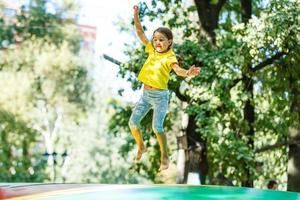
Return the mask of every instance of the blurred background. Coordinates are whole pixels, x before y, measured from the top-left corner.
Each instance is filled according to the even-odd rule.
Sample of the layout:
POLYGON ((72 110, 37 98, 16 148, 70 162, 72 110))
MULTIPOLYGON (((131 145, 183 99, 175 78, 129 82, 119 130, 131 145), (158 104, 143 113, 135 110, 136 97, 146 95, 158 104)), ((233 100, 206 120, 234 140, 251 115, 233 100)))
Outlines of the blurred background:
POLYGON ((226 185, 261 188, 266 189, 269 180, 276 180, 279 190, 300 191, 300 69, 299 26, 300 0, 169 0, 158 1, 118 0, 103 1, 89 0, 0 0, 0 183, 24 182, 61 183, 108 183, 123 184, 136 183, 140 184, 163 183, 226 185), (202 67, 201 74, 192 80, 179 78, 172 72, 168 88, 172 93, 169 110, 165 123, 171 161, 170 169, 159 173, 159 147, 151 128, 151 111, 143 121, 143 137, 148 150, 140 162, 134 162, 136 147, 127 125, 131 111, 141 92, 141 85, 137 80, 137 75, 146 57, 141 44, 136 36, 133 24, 133 7, 136 3, 140 8, 140 16, 146 34, 150 40, 153 31, 160 26, 166 26, 172 29, 174 36, 174 52, 182 59, 181 66, 187 69, 193 64, 202 67))

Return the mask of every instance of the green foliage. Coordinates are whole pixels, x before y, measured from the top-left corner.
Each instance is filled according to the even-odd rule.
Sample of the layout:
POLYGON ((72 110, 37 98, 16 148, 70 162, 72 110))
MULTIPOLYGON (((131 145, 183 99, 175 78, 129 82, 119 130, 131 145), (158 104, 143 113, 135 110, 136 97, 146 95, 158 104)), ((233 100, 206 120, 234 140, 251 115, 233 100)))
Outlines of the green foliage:
MULTIPOLYGON (((250 175, 255 181, 255 186, 262 188, 268 178, 277 179, 284 185, 286 180, 287 151, 286 147, 263 153, 255 153, 256 150, 268 145, 287 140, 288 128, 291 124, 299 125, 298 115, 290 112, 291 101, 295 98, 291 90, 292 82, 299 88, 299 21, 300 1, 271 1, 267 3, 260 1, 253 1, 253 16, 247 24, 241 23, 241 12, 240 1, 228 1, 222 9, 219 21, 219 27, 216 31, 216 45, 212 45, 205 39, 198 36, 201 28, 193 23, 196 19, 192 17, 196 10, 194 5, 186 5, 180 1, 151 1, 151 5, 144 3, 141 17, 149 17, 150 20, 159 19, 176 33, 175 44, 175 52, 183 57, 182 68, 188 68, 192 63, 202 66, 201 74, 197 78, 183 81, 172 73, 169 86, 170 90, 180 93, 185 96, 189 104, 185 111, 190 115, 196 115, 199 135, 207 140, 210 168, 209 179, 214 179, 220 172, 230 179, 236 185, 240 185, 249 174, 244 169, 250 169, 250 175), (247 135, 250 126, 245 119, 244 112, 244 105, 248 100, 255 107, 254 136, 247 135), (247 92, 248 85, 242 82, 245 77, 250 78, 254 83, 253 96, 247 92), (254 141, 254 146, 249 145, 249 141, 254 141)), ((135 78, 145 58, 141 49, 128 44, 125 54, 128 55, 129 61, 120 68, 121 77, 129 76, 128 80, 136 90, 140 85, 135 78)), ((125 117, 119 106, 113 120, 115 125, 118 119, 125 117)), ((128 125, 124 122, 118 126, 112 126, 115 130, 119 130, 128 125)), ((180 116, 176 116, 171 123, 176 124, 180 123, 180 116)), ((131 112, 126 108, 126 117, 131 112)), ((122 149, 130 152, 131 148, 122 149)))
MULTIPOLYGON (((62 170, 62 176, 69 182, 97 183, 101 183, 105 184, 110 183, 117 183, 121 184, 132 183, 130 184, 141 182, 148 183, 150 182, 143 178, 136 172, 129 169, 135 166, 132 165, 133 155, 127 155, 123 157, 120 153, 127 142, 128 135, 121 134, 121 131, 116 139, 113 134, 110 134, 104 126, 108 125, 109 116, 106 109, 97 108, 97 110, 91 111, 87 119, 82 119, 78 125, 73 125, 74 132, 69 135, 69 140, 70 144, 68 147, 69 156, 64 166, 64 170, 62 170)), ((102 100, 97 102, 103 105, 107 104, 106 100, 102 100)), ((106 95, 101 95, 102 99, 106 95)), ((107 90, 105 94, 109 94, 107 90)))
POLYGON ((73 19, 67 14, 73 12, 76 7, 73 3, 67 3, 61 6, 56 5, 57 9, 54 13, 48 13, 46 6, 46 2, 42 0, 35 0, 30 2, 30 4, 22 6, 20 12, 12 19, 8 19, 8 17, 1 17, 0 24, 1 24, 0 29, 0 37, 1 41, 0 48, 6 48, 13 44, 14 44, 31 39, 32 37, 37 38, 46 38, 53 43, 60 46, 63 42, 69 42, 70 46, 75 53, 79 51, 80 43, 79 45, 80 36, 76 29, 74 17, 73 19))
POLYGON ((79 51, 80 39, 73 20, 61 15, 67 8, 61 7, 60 13, 52 14, 47 12, 45 1, 37 0, 22 8, 21 13, 17 14, 13 20, 4 20, 0 36, 2 41, 0 59, 0 85, 4 86, 0 100, 1 152, 1 163, 0 175, 4 175, 0 180, 11 181, 17 181, 40 182, 49 180, 56 181, 55 163, 50 157, 46 163, 41 156, 45 153, 64 152, 70 148, 69 138, 72 133, 77 131, 71 125, 86 117, 87 111, 93 107, 94 96, 91 92, 91 78, 88 73, 90 65, 87 61, 79 58, 79 51), (10 34, 10 29, 14 34, 10 34))
POLYGON ((37 145, 38 132, 32 128, 28 127, 27 123, 19 119, 14 115, 4 110, 0 110, 0 131, 1 135, 0 140, 0 178, 2 182, 24 182, 22 181, 39 182, 44 181, 47 177, 44 170, 46 163, 42 161, 41 151, 37 145))
POLYGON ((94 65, 89 58, 93 56, 80 51, 80 36, 75 23, 76 5, 71 1, 67 0, 54 2, 35 0, 24 6, 18 14, 11 20, 1 19, 0 36, 0 84, 2 88, 0 99, 0 180, 11 182, 49 182, 124 183, 150 182, 131 169, 137 167, 132 164, 134 154, 121 157, 120 153, 127 139, 122 137, 116 138, 105 129, 110 115, 106 108, 110 93, 107 88, 92 87, 93 81, 90 75, 94 65), (53 3, 55 10, 49 12, 46 8, 46 3, 53 3), (57 153, 56 159, 51 155, 57 153), (51 156, 43 158, 47 153, 51 156), (65 152, 66 158, 61 157, 65 152))
MULTIPOLYGON (((251 167, 252 175, 258 179, 263 180, 260 174, 264 174, 266 179, 277 176, 280 180, 286 172, 286 148, 277 151, 273 158, 263 164, 263 169, 267 169, 270 171, 258 171, 256 162, 268 160, 265 154, 254 155, 245 142, 254 139, 255 143, 255 148, 259 148, 265 145, 272 144, 283 141, 287 138, 287 134, 290 116, 288 103, 290 103, 289 99, 282 97, 288 93, 288 87, 289 77, 275 71, 280 71, 287 65, 290 69, 285 68, 285 70, 294 71, 296 66, 283 61, 298 51, 295 47, 297 38, 290 34, 288 30, 299 31, 295 27, 297 21, 296 14, 299 8, 291 1, 289 5, 285 5, 283 9, 274 11, 272 5, 258 18, 254 18, 250 20, 249 24, 239 24, 235 26, 232 33, 228 32, 227 34, 220 32, 217 38, 220 37, 217 42, 221 53, 214 57, 214 64, 218 69, 217 76, 222 75, 216 79, 218 80, 215 87, 210 90, 217 99, 222 100, 222 107, 225 109, 217 109, 217 117, 212 114, 213 122, 206 128, 207 138, 216 140, 209 143, 213 151, 209 151, 211 160, 216 161, 216 165, 212 164, 212 172, 219 171, 216 169, 221 169, 221 172, 226 174, 233 180, 242 180, 242 177, 247 175, 240 171, 236 172, 232 170, 234 166, 239 166, 245 162, 251 167), (241 77, 241 73, 254 78, 256 89, 254 92, 255 96, 251 103, 255 105, 255 138, 249 138, 244 135, 249 127, 243 120, 242 108, 246 100, 250 98, 249 94, 243 92, 244 85, 239 84, 235 84, 241 77), (284 51, 286 56, 254 74, 252 71, 247 71, 247 66, 243 63, 252 63, 253 69, 260 63, 269 58, 277 53, 284 51), (276 161, 278 166, 277 170, 271 171, 268 164, 276 161), (224 153, 231 158, 227 161, 222 158, 224 153), (274 87, 278 88, 281 95, 270 88, 274 87), (228 141, 224 140, 224 133, 230 136, 228 141), (289 41, 290 45, 287 49, 284 48, 286 43, 285 41, 289 41), (221 146, 225 143, 226 147, 221 149, 221 146), (282 23, 287 26, 282 29, 282 23), (216 131, 216 125, 221 127, 216 131), (285 81, 278 81, 284 77, 285 81), (295 28, 288 29, 289 25, 295 28), (218 137, 213 137, 214 134, 218 134, 218 137), (246 151, 240 151, 243 147, 246 151), (262 110, 267 111, 267 113, 262 112, 262 110), (277 86, 281 85, 280 90, 277 86), (269 74, 271 70, 273 75, 269 74), (224 172, 224 165, 226 169, 224 172)), ((205 104, 196 110, 207 110, 212 113, 211 106, 205 109, 205 104)), ((199 124, 203 125, 205 120, 211 121, 208 118, 201 120, 201 114, 199 124)), ((263 183, 258 181, 257 185, 263 188, 263 183)), ((296 79, 299 79, 299 75, 294 74, 296 79)))

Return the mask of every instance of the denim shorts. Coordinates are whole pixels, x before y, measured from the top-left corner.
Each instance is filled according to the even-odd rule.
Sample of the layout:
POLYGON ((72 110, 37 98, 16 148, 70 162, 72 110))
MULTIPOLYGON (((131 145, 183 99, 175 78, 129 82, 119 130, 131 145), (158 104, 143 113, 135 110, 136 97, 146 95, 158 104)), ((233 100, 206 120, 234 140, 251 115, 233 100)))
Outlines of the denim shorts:
POLYGON ((130 128, 134 128, 139 129, 140 127, 140 123, 145 116, 150 110, 151 109, 153 109, 152 130, 153 128, 154 133, 160 133, 160 134, 164 133, 163 125, 164 121, 168 108, 170 94, 169 90, 145 90, 144 88, 142 96, 135 106, 132 113, 130 118, 129 123, 130 128))

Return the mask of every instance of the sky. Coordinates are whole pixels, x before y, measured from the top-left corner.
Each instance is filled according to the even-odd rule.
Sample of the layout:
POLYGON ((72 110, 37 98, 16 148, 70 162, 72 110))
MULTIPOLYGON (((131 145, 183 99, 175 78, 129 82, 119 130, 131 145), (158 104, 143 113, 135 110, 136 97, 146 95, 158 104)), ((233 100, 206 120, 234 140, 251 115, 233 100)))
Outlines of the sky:
MULTIPOLYGON (((96 54, 98 58, 104 53, 122 62, 127 59, 123 53, 124 47, 124 43, 134 39, 138 40, 138 38, 134 38, 132 34, 120 33, 116 23, 120 18, 130 21, 133 15, 133 6, 138 4, 139 0, 105 0, 101 1, 97 0, 81 0, 81 6, 79 18, 79 23, 88 25, 97 26, 97 31, 96 54)), ((127 101, 137 101, 141 92, 137 91, 133 92, 130 87, 130 84, 124 80, 120 77, 117 77, 118 68, 119 67, 115 65, 104 59, 99 59, 99 77, 99 82, 100 86, 105 87, 111 87, 113 93, 117 95, 118 88, 125 88, 124 95, 121 99, 127 101)))
POLYGON ((138 0, 111 0, 107 1, 91 0, 81 0, 81 6, 80 15, 79 19, 81 23, 92 25, 98 27, 98 39, 99 39, 97 44, 100 51, 104 51, 110 53, 117 53, 112 50, 116 50, 120 45, 126 41, 126 34, 119 34, 118 28, 115 24, 118 20, 120 18, 131 20, 133 12, 133 6, 138 3, 138 0))

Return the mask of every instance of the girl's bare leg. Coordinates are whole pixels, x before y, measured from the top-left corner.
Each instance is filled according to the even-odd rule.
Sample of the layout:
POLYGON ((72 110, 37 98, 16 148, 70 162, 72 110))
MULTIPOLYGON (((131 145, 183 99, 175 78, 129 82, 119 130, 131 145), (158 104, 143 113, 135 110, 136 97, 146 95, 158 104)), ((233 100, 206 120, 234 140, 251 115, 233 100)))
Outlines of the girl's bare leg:
POLYGON ((160 147, 161 155, 161 162, 159 170, 160 171, 167 169, 168 169, 169 165, 169 161, 167 149, 167 140, 166 135, 162 133, 163 134, 156 134, 157 139, 160 147))
POLYGON ((143 153, 146 152, 146 149, 144 144, 142 138, 141 134, 139 130, 135 128, 131 128, 131 133, 133 136, 137 144, 138 148, 137 154, 136 156, 136 160, 140 160, 142 156, 143 153))

